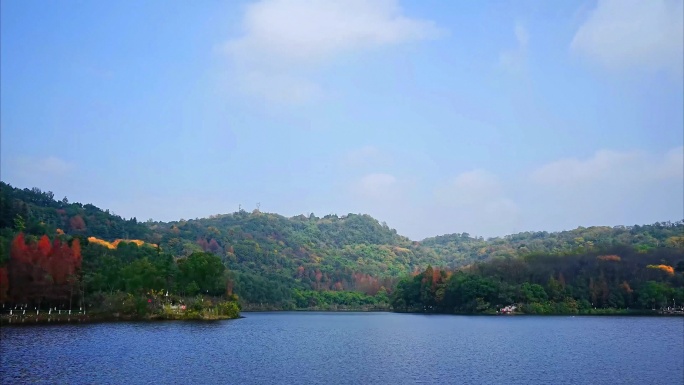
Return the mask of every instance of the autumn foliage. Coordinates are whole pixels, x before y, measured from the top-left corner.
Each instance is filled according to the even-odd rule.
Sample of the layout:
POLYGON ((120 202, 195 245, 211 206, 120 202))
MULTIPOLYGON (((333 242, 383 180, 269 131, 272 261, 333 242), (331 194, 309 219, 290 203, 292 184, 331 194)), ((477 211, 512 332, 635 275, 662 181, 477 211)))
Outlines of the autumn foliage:
POLYGON ((4 286, 10 290, 6 298, 16 302, 39 303, 45 300, 52 303, 66 301, 73 293, 73 286, 77 280, 77 275, 81 267, 81 249, 78 237, 72 240, 71 245, 57 238, 52 241, 46 236, 41 237, 38 242, 27 243, 23 233, 19 233, 14 239, 11 245, 10 259, 6 272, 6 278, 0 271, 0 295, 2 295, 4 286))
POLYGON ((85 221, 83 219, 80 215, 73 216, 75 217, 70 218, 69 222, 71 229, 78 231, 83 231, 86 227, 85 221))
MULTIPOLYGON (((88 237, 88 242, 96 244, 109 248, 107 249, 116 249, 121 242, 130 243, 135 243, 138 247, 142 246, 145 242, 141 240, 133 239, 134 240, 120 239, 116 239, 115 241, 111 242, 106 241, 95 237, 88 237)), ((150 244, 151 246, 155 247, 158 245, 150 244)))
POLYGON ((665 272, 670 275, 674 275, 674 269, 673 267, 668 265, 661 264, 659 265, 647 265, 647 268, 652 269, 657 269, 662 271, 665 272))
POLYGON ((625 292, 629 294, 633 293, 633 289, 630 287, 629 283, 625 280, 620 286, 625 292))
POLYGON ((9 285, 8 272, 6 267, 0 267, 0 302, 4 303, 8 298, 9 285))

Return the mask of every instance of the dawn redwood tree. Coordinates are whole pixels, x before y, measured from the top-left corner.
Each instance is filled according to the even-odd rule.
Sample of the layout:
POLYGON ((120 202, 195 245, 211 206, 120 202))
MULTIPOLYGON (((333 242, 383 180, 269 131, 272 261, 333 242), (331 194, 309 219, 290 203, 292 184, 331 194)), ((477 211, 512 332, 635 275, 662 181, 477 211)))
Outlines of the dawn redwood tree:
POLYGON ((8 275, 8 271, 6 267, 0 267, 0 303, 4 303, 8 301, 9 280, 8 275))
POLYGON ((45 299, 51 304, 64 304, 71 299, 74 284, 76 283, 81 266, 81 251, 78 239, 74 239, 71 246, 56 237, 51 244, 48 236, 43 236, 38 242, 27 243, 23 233, 19 233, 12 242, 7 271, 7 277, 9 292, 8 299, 17 303, 41 304, 45 299))

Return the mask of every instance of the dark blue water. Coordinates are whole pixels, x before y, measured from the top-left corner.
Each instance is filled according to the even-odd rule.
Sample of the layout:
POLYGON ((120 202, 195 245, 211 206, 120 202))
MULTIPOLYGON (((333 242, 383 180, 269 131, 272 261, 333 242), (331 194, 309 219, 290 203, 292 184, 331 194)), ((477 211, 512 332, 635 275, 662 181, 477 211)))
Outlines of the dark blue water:
POLYGON ((684 384, 684 319, 647 317, 499 317, 434 316, 382 313, 245 313, 245 319, 207 323, 171 322, 13 327, 1 327, 0 374, 3 383, 140 384, 387 384, 420 383, 508 384, 684 384))

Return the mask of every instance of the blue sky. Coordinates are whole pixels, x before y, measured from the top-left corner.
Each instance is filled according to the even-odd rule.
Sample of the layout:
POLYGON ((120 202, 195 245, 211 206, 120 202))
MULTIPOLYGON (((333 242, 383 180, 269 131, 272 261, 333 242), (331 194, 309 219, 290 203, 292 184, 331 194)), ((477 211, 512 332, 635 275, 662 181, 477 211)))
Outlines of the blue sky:
POLYGON ((187 219, 254 208, 286 215, 368 213, 413 239, 459 231, 489 237, 530 230, 560 230, 593 225, 642 224, 684 218, 683 4, 680 0, 538 1, 445 2, 441 1, 348 0, 342 1, 266 0, 250 2, 125 1, 119 2, 58 1, 2 1, 0 47, 1 179, 18 187, 37 187, 82 203, 92 203, 126 217, 161 220, 187 219))

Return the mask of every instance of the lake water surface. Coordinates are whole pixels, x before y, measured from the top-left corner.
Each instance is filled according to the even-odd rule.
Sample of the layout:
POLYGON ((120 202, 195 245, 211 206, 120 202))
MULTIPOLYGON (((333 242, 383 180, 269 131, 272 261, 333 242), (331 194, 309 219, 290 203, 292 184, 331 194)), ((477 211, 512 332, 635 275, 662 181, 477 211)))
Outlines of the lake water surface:
POLYGON ((167 322, 109 323, 82 325, 10 326, 0 328, 0 377, 2 383, 137 384, 392 384, 414 383, 447 384, 684 384, 684 319, 659 317, 610 317, 454 316, 377 313, 280 313, 243 313, 244 319, 215 322, 167 322))

